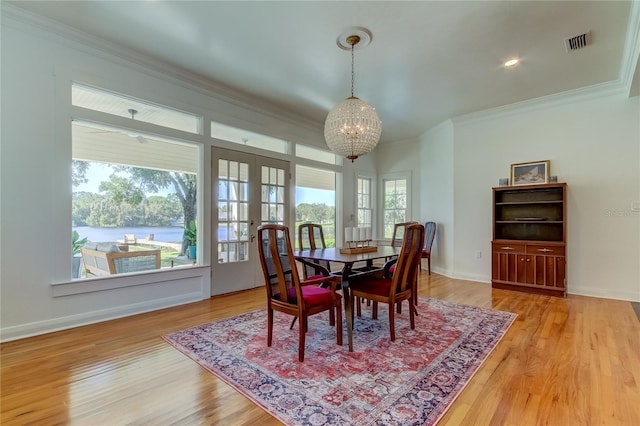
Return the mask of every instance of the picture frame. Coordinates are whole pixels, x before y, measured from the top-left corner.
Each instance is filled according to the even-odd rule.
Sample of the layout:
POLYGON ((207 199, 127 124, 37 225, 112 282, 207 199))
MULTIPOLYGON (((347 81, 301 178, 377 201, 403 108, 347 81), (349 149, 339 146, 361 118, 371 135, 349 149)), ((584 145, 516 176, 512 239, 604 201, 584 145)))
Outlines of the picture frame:
POLYGON ((512 186, 548 184, 549 183, 550 169, 550 160, 543 160, 545 161, 540 161, 521 163, 516 163, 511 165, 511 175, 510 180, 512 186))

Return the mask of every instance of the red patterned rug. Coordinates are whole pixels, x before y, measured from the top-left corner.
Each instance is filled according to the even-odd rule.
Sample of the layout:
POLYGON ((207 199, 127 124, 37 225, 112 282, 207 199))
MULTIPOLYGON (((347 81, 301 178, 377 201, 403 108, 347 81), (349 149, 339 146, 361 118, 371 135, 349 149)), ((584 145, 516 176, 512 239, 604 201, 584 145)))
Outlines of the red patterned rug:
POLYGON ((275 312, 273 345, 270 349, 266 344, 266 310, 257 311, 176 332, 163 337, 166 341, 229 384, 284 423, 291 425, 433 425, 438 421, 501 339, 515 318, 515 314, 430 299, 420 298, 415 330, 410 329, 406 303, 402 314, 396 316, 396 342, 389 341, 387 306, 379 305, 379 320, 371 320, 371 310, 364 308, 361 319, 356 317, 354 335, 354 352, 348 352, 345 329, 343 346, 336 346, 335 330, 329 326, 327 312, 310 317, 307 336, 304 363, 298 363, 298 323, 290 330, 291 317, 275 312))

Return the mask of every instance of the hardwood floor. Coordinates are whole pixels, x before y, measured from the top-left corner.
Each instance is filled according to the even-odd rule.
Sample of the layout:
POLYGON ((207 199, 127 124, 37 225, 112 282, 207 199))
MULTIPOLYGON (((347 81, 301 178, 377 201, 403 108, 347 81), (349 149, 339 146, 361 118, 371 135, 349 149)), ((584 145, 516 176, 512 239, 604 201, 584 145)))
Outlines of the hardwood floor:
MULTIPOLYGON (((178 307, 1 344, 1 424, 6 425, 45 425, 68 424, 80 425, 169 424, 271 425, 280 423, 246 398, 163 341, 159 336, 181 329, 264 307, 264 290, 260 288, 178 307)), ((518 317, 504 338, 442 419, 439 425, 572 425, 577 424, 640 425, 640 323, 629 302, 574 296, 565 299, 493 289, 487 284, 449 279, 435 274, 430 277, 422 272, 419 295, 517 313, 518 317)))

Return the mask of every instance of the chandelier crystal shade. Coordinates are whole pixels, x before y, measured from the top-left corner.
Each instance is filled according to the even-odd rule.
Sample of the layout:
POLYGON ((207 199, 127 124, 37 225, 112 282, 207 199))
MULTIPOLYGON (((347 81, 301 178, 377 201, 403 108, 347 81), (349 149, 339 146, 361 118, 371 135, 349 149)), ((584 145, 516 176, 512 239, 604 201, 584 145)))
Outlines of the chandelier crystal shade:
POLYGON ((351 47, 352 67, 351 96, 333 108, 329 113, 325 121, 324 134, 328 147, 336 154, 344 156, 352 161, 359 157, 372 151, 379 141, 381 134, 381 122, 375 108, 353 95, 354 79, 354 46, 360 41, 360 37, 356 35, 348 36, 346 40, 351 47))

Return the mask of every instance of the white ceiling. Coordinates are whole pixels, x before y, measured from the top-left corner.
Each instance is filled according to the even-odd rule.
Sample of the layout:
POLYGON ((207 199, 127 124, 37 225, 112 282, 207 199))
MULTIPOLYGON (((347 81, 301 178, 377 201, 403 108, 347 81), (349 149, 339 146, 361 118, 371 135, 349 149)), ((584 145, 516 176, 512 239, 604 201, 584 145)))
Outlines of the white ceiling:
POLYGON ((609 82, 628 84, 637 56, 636 41, 626 42, 628 30, 637 38, 637 19, 630 19, 633 3, 626 1, 300 1, 219 2, 215 1, 23 1, 10 3, 149 57, 158 59, 239 93, 257 97, 322 125, 329 110, 350 94, 350 53, 337 47, 336 40, 346 29, 357 26, 369 29, 373 36, 369 46, 355 52, 355 95, 375 106, 383 122, 383 141, 399 140, 415 136, 450 118, 495 107, 609 82), (566 52, 564 38, 591 31, 594 44, 578 51, 566 52), (522 63, 513 69, 505 69, 501 63, 515 55, 522 63))

